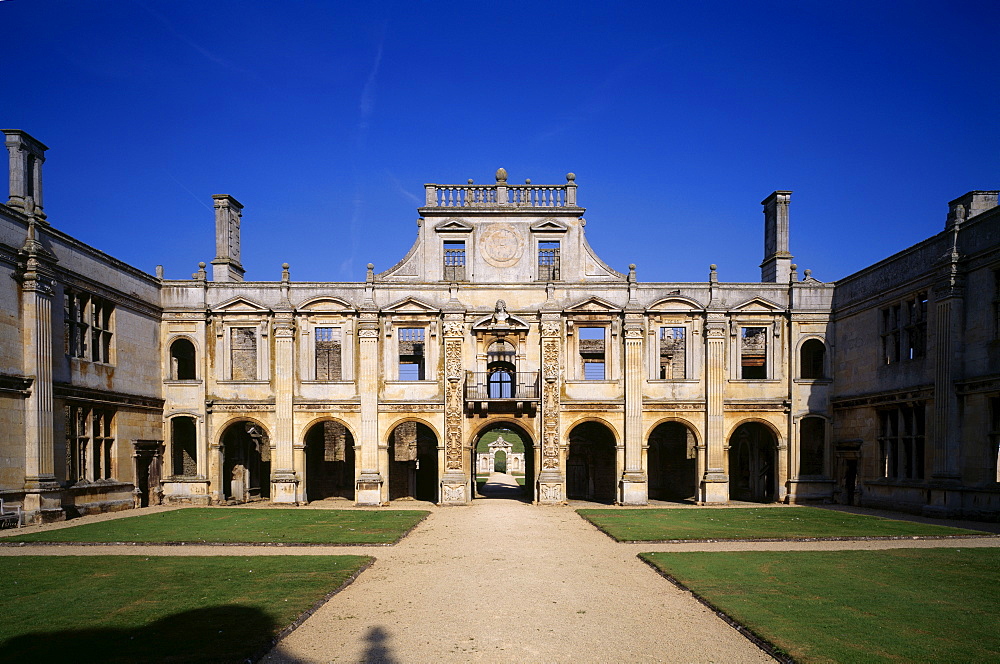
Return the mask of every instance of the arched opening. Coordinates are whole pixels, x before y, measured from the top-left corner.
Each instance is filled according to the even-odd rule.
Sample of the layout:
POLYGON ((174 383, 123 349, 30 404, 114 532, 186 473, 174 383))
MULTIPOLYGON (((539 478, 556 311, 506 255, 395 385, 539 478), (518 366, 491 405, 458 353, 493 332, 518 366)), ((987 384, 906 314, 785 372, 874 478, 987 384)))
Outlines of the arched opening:
POLYGON ((196 379, 196 354, 194 345, 187 339, 181 338, 174 341, 170 347, 170 359, 171 363, 170 376, 171 380, 192 380, 196 379))
POLYGON ((696 439, 690 428, 679 422, 666 422, 656 427, 649 436, 647 455, 647 470, 650 498, 677 501, 695 499, 697 483, 697 460, 696 439))
POLYGON ((777 473, 777 441, 772 431, 762 423, 751 422, 740 425, 730 438, 729 446, 730 499, 768 503, 775 501, 777 473))
POLYGON ((221 439, 223 451, 223 468, 222 481, 223 495, 226 500, 241 502, 270 498, 270 473, 271 459, 268 435, 259 424, 249 421, 239 421, 229 425, 225 430, 221 439))
POLYGON ((534 466, 534 447, 529 435, 513 423, 499 422, 486 428, 479 433, 473 446, 472 466, 475 470, 476 494, 479 497, 513 498, 530 502, 534 496, 535 475, 534 466))
POLYGON ((571 430, 569 440, 569 453, 567 461, 567 498, 589 500, 597 502, 613 503, 616 499, 618 474, 616 467, 616 448, 614 435, 608 427, 603 424, 595 422, 587 422, 578 425, 571 430))
POLYGON ((801 419, 799 425, 799 476, 822 476, 824 471, 826 451, 825 436, 825 421, 822 417, 810 416, 801 419))
POLYGON ((306 480, 306 495, 308 502, 330 498, 342 498, 353 499, 355 488, 355 453, 353 436, 343 424, 333 421, 325 421, 314 424, 305 434, 306 480))
POLYGON ((516 350, 511 343, 503 340, 498 340, 491 344, 487 351, 487 394, 490 399, 509 399, 514 397, 514 390, 516 371, 515 361, 516 350))
POLYGON ((818 339, 808 339, 800 346, 800 374, 802 379, 821 379, 825 378, 825 357, 826 351, 825 344, 818 339))
POLYGON ((437 437, 428 426, 417 422, 404 422, 395 427, 389 437, 389 472, 388 483, 389 499, 394 500, 406 498, 437 502, 438 470, 437 437))
POLYGON ((197 475, 197 443, 196 422, 193 417, 176 417, 170 420, 171 442, 171 474, 174 476, 193 477, 197 475))

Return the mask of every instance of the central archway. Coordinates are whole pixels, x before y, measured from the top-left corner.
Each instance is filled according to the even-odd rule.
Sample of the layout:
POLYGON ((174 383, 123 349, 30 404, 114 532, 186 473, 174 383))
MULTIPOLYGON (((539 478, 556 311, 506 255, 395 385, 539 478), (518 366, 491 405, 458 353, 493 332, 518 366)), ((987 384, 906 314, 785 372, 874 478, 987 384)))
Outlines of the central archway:
POLYGON ((342 498, 353 499, 355 488, 355 444, 352 434, 342 423, 334 421, 325 421, 314 424, 305 435, 306 481, 306 497, 309 502, 329 498, 342 498))
POLYGON ((774 502, 777 492, 777 440, 770 428, 758 422, 747 422, 739 426, 730 437, 729 448, 730 499, 766 503, 774 502))
POLYGON ((609 426, 598 422, 584 422, 573 428, 569 436, 569 453, 567 461, 567 497, 571 499, 590 500, 595 502, 614 503, 617 496, 618 471, 616 467, 617 459, 615 437, 609 426))
POLYGON ((228 425, 221 436, 221 442, 223 458, 222 483, 223 499, 240 503, 270 498, 270 469, 271 463, 269 437, 261 425, 253 421, 241 420, 228 425))
POLYGON ((512 422, 503 421, 488 425, 476 433, 472 447, 472 464, 476 486, 475 496, 480 497, 509 497, 529 502, 533 501, 536 480, 535 471, 535 449, 531 438, 523 428, 512 422), (506 483, 502 490, 486 483, 494 473, 500 473, 503 477, 496 478, 497 482, 506 483), (521 489, 515 489, 514 483, 521 489))

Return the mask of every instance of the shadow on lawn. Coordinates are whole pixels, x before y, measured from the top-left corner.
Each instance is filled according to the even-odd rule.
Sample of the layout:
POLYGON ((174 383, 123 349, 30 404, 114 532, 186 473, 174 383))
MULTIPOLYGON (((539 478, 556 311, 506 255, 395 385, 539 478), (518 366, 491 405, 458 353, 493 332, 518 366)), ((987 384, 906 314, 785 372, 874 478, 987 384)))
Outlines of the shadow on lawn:
POLYGON ((0 644, 0 662, 96 662, 120 664, 140 662, 255 662, 271 649, 273 636, 278 630, 272 619, 257 609, 243 606, 215 606, 174 614, 133 630, 113 629, 72 630, 49 632, 34 632, 11 638, 0 644))

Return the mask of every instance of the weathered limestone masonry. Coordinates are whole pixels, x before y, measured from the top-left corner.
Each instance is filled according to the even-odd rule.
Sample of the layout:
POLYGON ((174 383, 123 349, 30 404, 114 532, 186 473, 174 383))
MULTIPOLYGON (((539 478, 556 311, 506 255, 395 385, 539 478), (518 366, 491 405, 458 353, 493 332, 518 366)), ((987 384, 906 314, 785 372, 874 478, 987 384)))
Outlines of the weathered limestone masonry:
POLYGON ((822 500, 988 518, 1000 515, 1000 215, 996 192, 972 192, 952 202, 944 232, 839 282, 822 284, 790 261, 788 190, 764 198, 764 252, 759 283, 725 283, 714 264, 702 282, 641 283, 635 265, 620 273, 603 262, 588 243, 573 173, 560 185, 512 184, 503 168, 489 184, 426 185, 414 245, 398 263, 378 273, 370 263, 364 283, 298 283, 285 263, 277 281, 246 281, 241 259, 242 204, 230 195, 214 195, 216 257, 184 280, 144 274, 54 229, 42 210, 41 173, 46 147, 20 130, 8 130, 10 199, 0 207, 0 266, 12 279, 0 279, 0 426, 15 435, 0 439, 0 496, 23 505, 33 520, 161 502, 208 504, 266 500, 289 505, 332 497, 372 506, 410 497, 453 506, 476 500, 477 441, 490 430, 513 430, 523 441, 527 496, 544 505, 575 499, 641 505, 656 500, 796 502, 822 500))

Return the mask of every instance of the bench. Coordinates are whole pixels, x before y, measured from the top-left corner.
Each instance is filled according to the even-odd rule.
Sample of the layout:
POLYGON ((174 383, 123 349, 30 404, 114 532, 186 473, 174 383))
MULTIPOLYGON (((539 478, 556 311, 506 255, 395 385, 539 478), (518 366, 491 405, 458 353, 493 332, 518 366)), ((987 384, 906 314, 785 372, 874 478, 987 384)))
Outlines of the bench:
POLYGON ((12 508, 8 507, 4 505, 3 499, 0 499, 0 528, 13 527, 20 527, 22 524, 22 513, 20 505, 16 505, 12 508))

